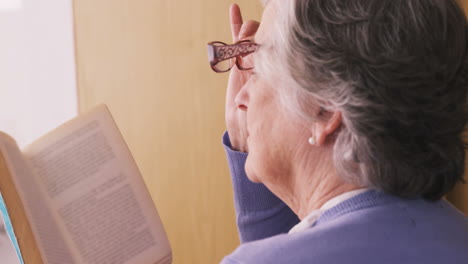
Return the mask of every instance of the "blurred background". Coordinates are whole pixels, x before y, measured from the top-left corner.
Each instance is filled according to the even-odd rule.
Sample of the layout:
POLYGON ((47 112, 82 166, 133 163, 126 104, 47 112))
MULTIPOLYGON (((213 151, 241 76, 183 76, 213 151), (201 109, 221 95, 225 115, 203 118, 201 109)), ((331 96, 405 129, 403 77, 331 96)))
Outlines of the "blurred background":
MULTIPOLYGON (((80 112, 85 112, 101 102, 108 105, 138 165, 160 214, 173 249, 174 264, 197 263, 217 263, 239 245, 232 199, 233 194, 221 139, 224 129, 224 103, 227 75, 212 72, 207 61, 206 43, 215 40, 231 42, 228 9, 232 1, 222 0, 0 0, 0 129, 14 136, 22 146, 80 112)), ((246 19, 261 19, 262 6, 259 1, 238 0, 246 19)), ((468 186, 459 186, 448 198, 467 214, 468 212, 468 186)), ((460 0, 467 11, 468 0, 460 0)))

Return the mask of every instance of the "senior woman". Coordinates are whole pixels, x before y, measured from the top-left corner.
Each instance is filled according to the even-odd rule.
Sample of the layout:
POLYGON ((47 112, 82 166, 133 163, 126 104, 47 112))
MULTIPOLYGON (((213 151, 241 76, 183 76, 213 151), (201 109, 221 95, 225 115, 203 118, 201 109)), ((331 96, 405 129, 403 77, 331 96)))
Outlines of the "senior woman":
POLYGON ((455 0, 271 0, 266 2, 261 24, 253 21, 243 23, 238 5, 231 6, 231 24, 235 46, 214 42, 209 44, 211 67, 218 72, 230 71, 226 107, 227 132, 223 138, 233 180, 238 227, 242 244, 221 263, 468 263, 468 222, 466 217, 441 198, 463 179, 465 154, 462 134, 467 121, 468 61, 468 25, 462 10, 455 0))

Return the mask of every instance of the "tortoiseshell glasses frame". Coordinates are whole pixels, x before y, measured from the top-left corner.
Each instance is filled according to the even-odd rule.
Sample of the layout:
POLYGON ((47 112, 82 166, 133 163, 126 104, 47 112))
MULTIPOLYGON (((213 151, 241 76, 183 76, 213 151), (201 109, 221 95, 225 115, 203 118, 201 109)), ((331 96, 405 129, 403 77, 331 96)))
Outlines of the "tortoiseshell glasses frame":
POLYGON ((215 41, 208 43, 208 57, 211 67, 216 73, 228 72, 235 64, 239 70, 250 70, 254 68, 247 65, 243 65, 243 58, 254 52, 258 49, 259 45, 249 40, 242 40, 230 45, 219 41, 215 41), (224 63, 222 67, 221 66, 222 62, 227 62, 225 61, 230 60, 228 64, 224 63), (235 63, 232 61, 235 60, 235 63))

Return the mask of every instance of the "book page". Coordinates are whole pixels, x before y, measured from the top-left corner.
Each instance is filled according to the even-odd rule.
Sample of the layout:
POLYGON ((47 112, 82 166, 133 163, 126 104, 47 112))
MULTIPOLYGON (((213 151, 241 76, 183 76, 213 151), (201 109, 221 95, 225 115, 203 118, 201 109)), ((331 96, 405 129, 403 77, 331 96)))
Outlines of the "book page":
POLYGON ((67 240, 73 247, 74 256, 78 258, 80 263, 116 263, 139 264, 170 263, 172 258, 169 245, 159 217, 141 176, 131 155, 109 112, 105 106, 101 106, 91 112, 71 121, 37 141, 24 151, 53 205, 54 211, 67 240))
MULTIPOLYGON (((44 262, 53 264, 74 263, 71 254, 65 245, 64 240, 54 218, 50 212, 50 205, 43 191, 39 188, 34 175, 28 163, 24 158, 16 144, 16 142, 8 136, 0 133, 0 150, 2 153, 9 171, 15 187, 21 201, 14 201, 17 203, 16 207, 24 206, 24 210, 28 219, 20 218, 15 221, 28 221, 44 262)), ((21 248, 22 253, 31 253, 33 258, 36 243, 32 243, 34 239, 26 236, 23 240, 25 248, 21 248), (32 252, 22 252, 26 250, 32 252)), ((20 231, 15 229, 15 233, 25 233, 26 223, 22 227, 22 223, 14 222, 14 227, 20 227, 20 231)), ((19 210, 19 208, 10 208, 11 203, 7 203, 8 210, 19 210)), ((29 254, 24 255, 25 259, 29 254)), ((14 221, 13 216, 12 214, 12 221, 14 221)), ((5 190, 10 192, 13 190, 5 190)), ((14 187, 10 185, 9 188, 14 187)), ((5 202, 7 198, 5 195, 5 202)))

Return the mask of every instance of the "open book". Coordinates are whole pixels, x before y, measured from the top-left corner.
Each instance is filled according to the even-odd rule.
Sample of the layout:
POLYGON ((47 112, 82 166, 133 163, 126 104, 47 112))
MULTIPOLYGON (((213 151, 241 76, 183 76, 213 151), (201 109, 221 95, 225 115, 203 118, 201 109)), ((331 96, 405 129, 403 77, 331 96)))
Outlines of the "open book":
POLYGON ((172 262, 171 249, 158 214, 138 169, 121 135, 106 106, 102 105, 89 112, 70 121, 42 137, 21 151, 13 139, 0 131, 0 190, 8 210, 24 263, 31 264, 49 263, 54 264, 82 263, 163 264, 172 262))

